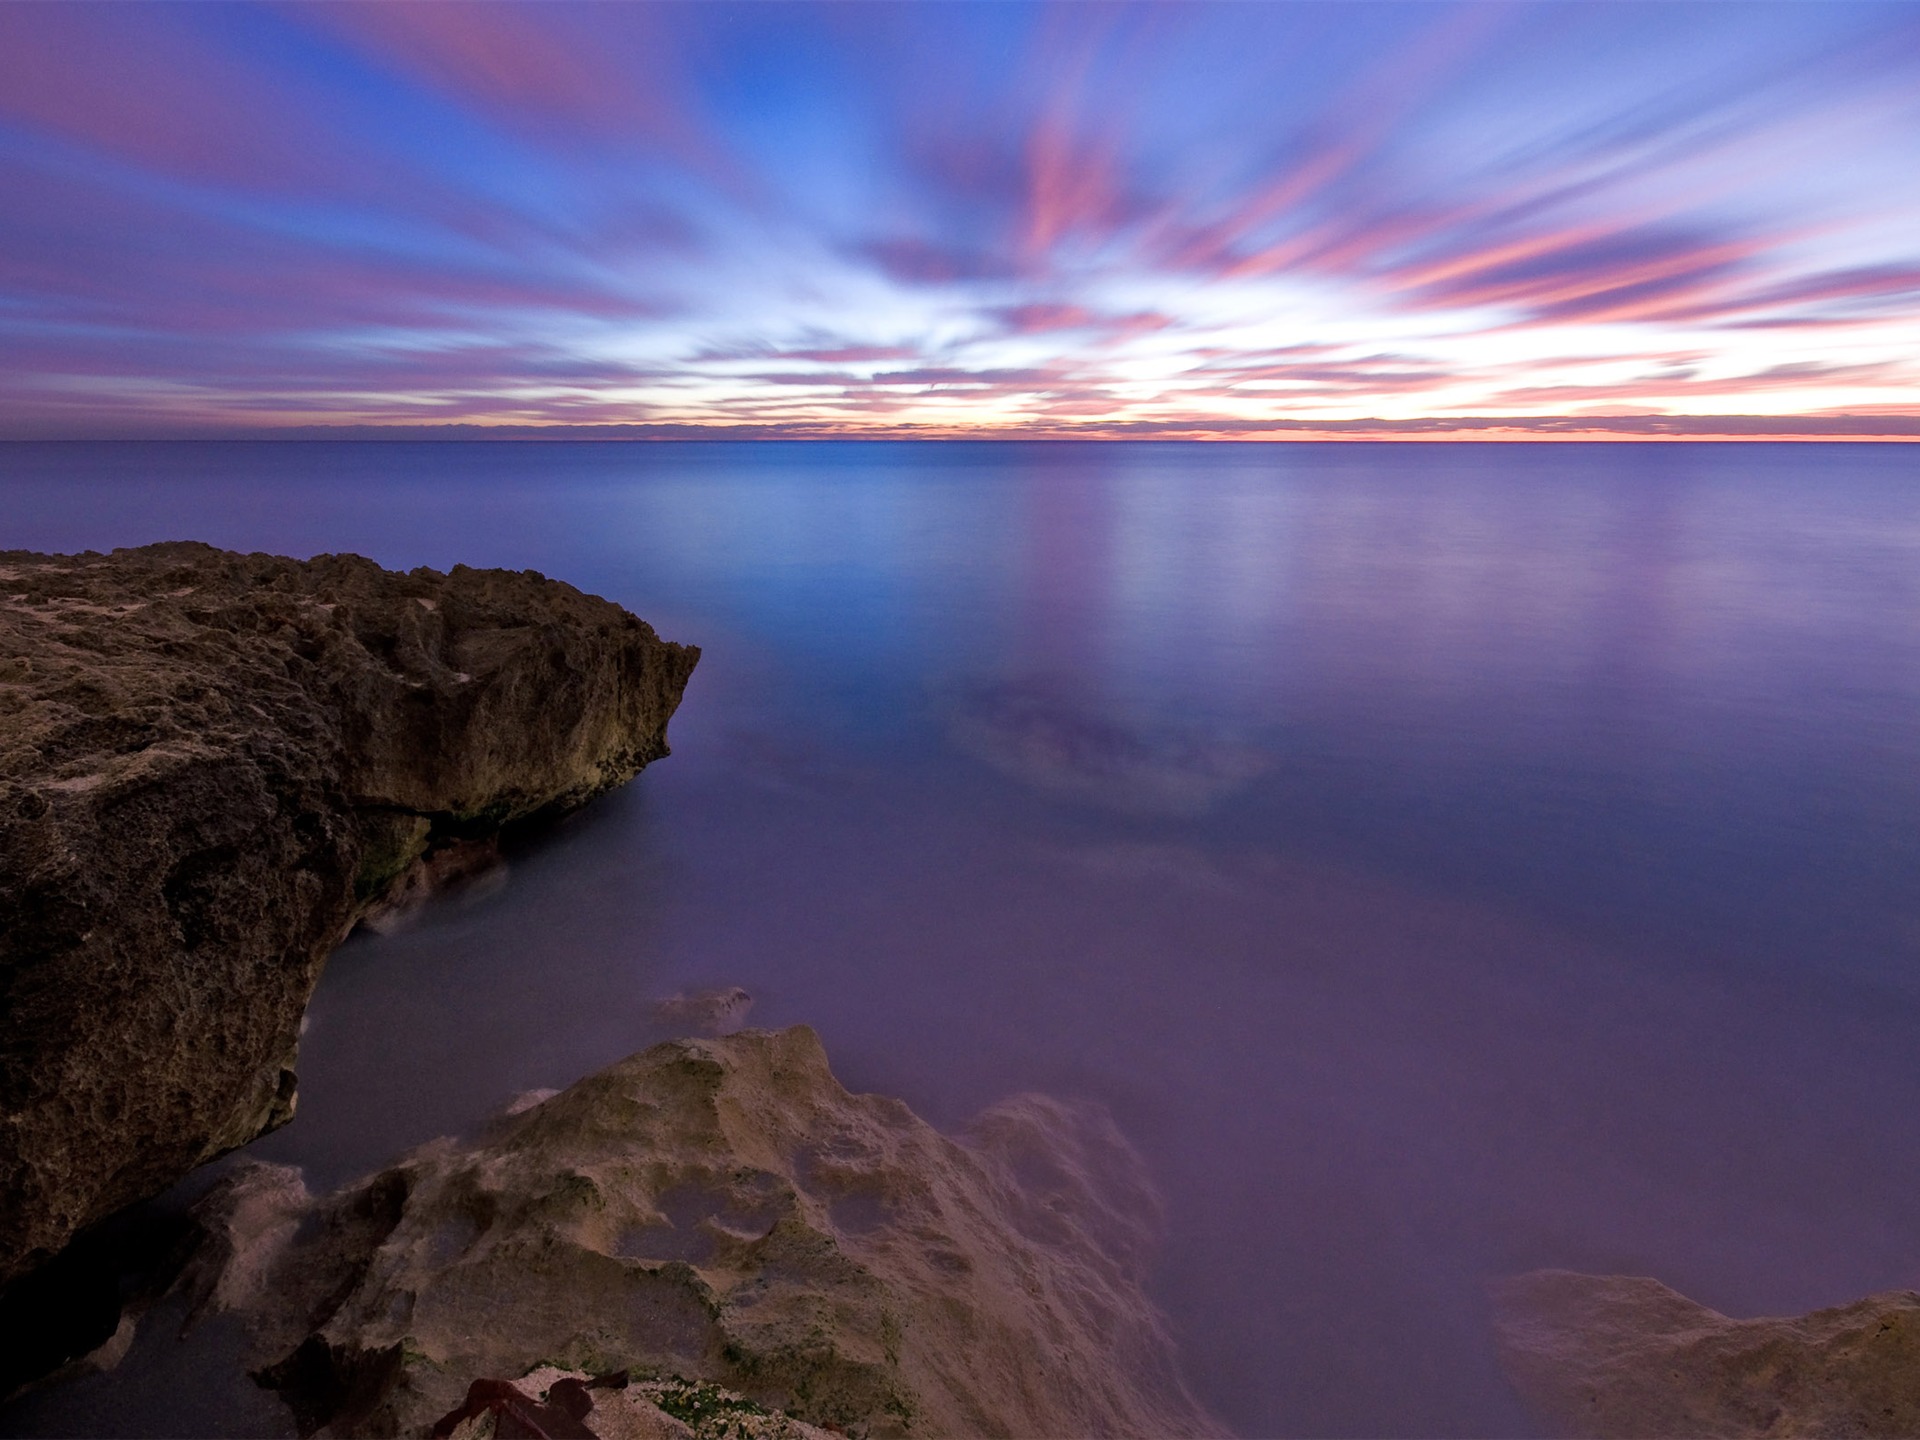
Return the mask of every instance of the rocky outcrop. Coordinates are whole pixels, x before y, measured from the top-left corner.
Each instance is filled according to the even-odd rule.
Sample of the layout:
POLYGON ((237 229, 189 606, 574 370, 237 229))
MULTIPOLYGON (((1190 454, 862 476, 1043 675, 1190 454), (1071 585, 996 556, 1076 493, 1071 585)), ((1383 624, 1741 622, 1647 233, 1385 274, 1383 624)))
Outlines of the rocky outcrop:
POLYGON ((616 606, 529 571, 389 572, 357 556, 326 556, 307 562, 175 544, 67 557, 0 551, 0 1014, 0 1282, 54 1253, 79 1227, 162 1189, 198 1164, 281 1123, 292 1113, 297 1028, 325 956, 360 917, 516 822, 583 803, 666 753, 665 727, 697 658, 616 606))
POLYGON ((723 1389, 800 1422, 871 1436, 1171 1436, 1221 1433, 1184 1390, 1163 1323, 1141 1289, 1158 1213, 1138 1159, 1101 1112, 1027 1096, 989 1110, 958 1141, 939 1134, 895 1099, 850 1094, 834 1079, 816 1035, 805 1027, 663 1043, 500 1120, 476 1144, 432 1143, 385 1172, 324 1200, 309 1201, 291 1169, 244 1166, 201 1206, 209 1242, 188 1278, 201 1313, 238 1312, 253 1326, 259 1377, 287 1397, 305 1433, 417 1435, 476 1399, 473 1381, 507 1382, 537 1400, 552 1378, 515 1382, 536 1369, 723 1389))
POLYGON ((1890 1292, 1794 1318, 1732 1319, 1689 1300, 1654 1279, 1547 1270, 1503 1280, 1494 1291, 1502 1358, 1516 1387, 1542 1418, 1566 1435, 1643 1440, 1672 1437, 1909 1437, 1920 1435, 1920 1293, 1890 1292))

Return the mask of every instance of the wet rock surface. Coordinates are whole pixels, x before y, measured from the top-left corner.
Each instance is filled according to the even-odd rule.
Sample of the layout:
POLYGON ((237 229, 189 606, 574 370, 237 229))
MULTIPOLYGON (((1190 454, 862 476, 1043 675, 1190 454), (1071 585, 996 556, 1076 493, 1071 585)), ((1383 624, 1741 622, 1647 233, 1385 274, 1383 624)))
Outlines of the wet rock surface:
POLYGON ((1562 1435, 1586 1437, 1911 1437, 1920 1434, 1920 1293, 1890 1292, 1791 1318, 1732 1319, 1684 1297, 1655 1279, 1547 1270, 1514 1277, 1494 1287, 1502 1359, 1521 1396, 1562 1435))
POLYGON ((0 1014, 0 1283, 47 1260, 77 1232, 291 1116, 298 1024, 326 955, 363 915, 389 918, 438 873, 471 871, 470 857, 504 827, 581 804, 666 753, 665 729, 699 653, 667 642, 619 607, 528 571, 389 572, 357 556, 323 556, 307 562, 173 544, 73 557, 0 551, 0 1014))
POLYGON ((244 1164, 199 1205, 206 1242, 182 1281, 197 1323, 227 1315, 246 1320, 254 1375, 286 1399, 303 1433, 394 1435, 480 1422, 473 1382, 502 1382, 537 1401, 547 1385, 515 1381, 544 1366, 580 1379, 626 1372, 642 1396, 700 1432, 695 1393, 716 1386, 738 1399, 736 1420, 756 1408, 792 1421, 857 1435, 1166 1436, 1222 1433, 1185 1390, 1163 1322, 1141 1289, 1159 1213, 1138 1159, 1102 1112, 1027 1095, 988 1110, 959 1140, 940 1135, 897 1100, 848 1093, 832 1075, 817 1036, 802 1027, 660 1044, 496 1122, 475 1144, 439 1141, 334 1196, 309 1201, 292 1169, 244 1164))

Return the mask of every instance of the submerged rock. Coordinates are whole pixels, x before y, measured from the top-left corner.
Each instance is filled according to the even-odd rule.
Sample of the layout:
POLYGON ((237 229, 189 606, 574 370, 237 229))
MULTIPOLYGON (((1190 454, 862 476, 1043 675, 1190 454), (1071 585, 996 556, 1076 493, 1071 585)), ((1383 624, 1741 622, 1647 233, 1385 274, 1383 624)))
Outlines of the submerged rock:
POLYGON ((735 986, 679 993, 653 1002, 648 1011, 655 1023, 682 1031, 717 1035, 729 1033, 742 1027, 754 998, 742 987, 735 986))
POLYGON ((54 1254, 79 1228, 162 1189, 204 1161, 282 1123, 293 1113, 295 1048, 302 1014, 327 952, 368 912, 388 918, 434 874, 466 872, 502 826, 583 803, 667 752, 665 729, 699 653, 667 642, 621 608, 529 571, 390 572, 353 555, 305 561, 171 544, 75 557, 0 551, 0 1014, 0 1283, 54 1254))
POLYGON ((1139 1160, 1101 1112, 1029 1095, 988 1110, 959 1141, 939 1134, 895 1099, 848 1093, 833 1076, 815 1033, 803 1027, 659 1044, 495 1123, 478 1143, 434 1142, 388 1170, 326 1199, 289 1205, 296 1175, 282 1167, 244 1166, 202 1205, 209 1259, 192 1274, 202 1312, 240 1311, 254 1329, 259 1378, 285 1395, 305 1433, 419 1434, 467 1404, 474 1380, 506 1381, 534 1400, 545 1390, 513 1380, 546 1365, 582 1378, 626 1371, 634 1381, 717 1387, 799 1422, 877 1436, 1171 1436, 1221 1433, 1185 1390, 1163 1322, 1141 1289, 1159 1213, 1139 1160))
POLYGON ((1139 723, 1075 700, 1050 684, 1030 682, 981 687, 966 694, 950 709, 948 735, 959 749, 1008 777, 1044 793, 1130 815, 1189 816, 1202 814, 1269 768, 1266 757, 1252 747, 1192 725, 1139 723))
POLYGON ((1794 1318, 1733 1319, 1693 1302, 1654 1279, 1546 1270, 1503 1280, 1494 1291, 1502 1359, 1517 1389, 1541 1416, 1565 1435, 1645 1440, 1667 1437, 1909 1437, 1920 1435, 1920 1293, 1890 1292, 1794 1318))

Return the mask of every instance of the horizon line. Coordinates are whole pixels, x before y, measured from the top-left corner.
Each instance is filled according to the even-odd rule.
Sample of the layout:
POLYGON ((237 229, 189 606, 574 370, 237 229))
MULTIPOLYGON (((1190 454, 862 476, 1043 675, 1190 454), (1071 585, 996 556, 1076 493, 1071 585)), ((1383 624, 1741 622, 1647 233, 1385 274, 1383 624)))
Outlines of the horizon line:
POLYGON ((1469 416, 1390 420, 1133 421, 1062 426, 961 427, 932 425, 836 426, 807 422, 704 424, 693 422, 357 422, 251 426, 192 424, 95 427, 0 425, 0 443, 124 443, 384 440, 498 442, 580 441, 619 442, 865 441, 878 442, 1173 442, 1202 443, 1477 441, 1481 443, 1667 441, 1920 442, 1920 412, 1889 414, 1767 415, 1469 416))

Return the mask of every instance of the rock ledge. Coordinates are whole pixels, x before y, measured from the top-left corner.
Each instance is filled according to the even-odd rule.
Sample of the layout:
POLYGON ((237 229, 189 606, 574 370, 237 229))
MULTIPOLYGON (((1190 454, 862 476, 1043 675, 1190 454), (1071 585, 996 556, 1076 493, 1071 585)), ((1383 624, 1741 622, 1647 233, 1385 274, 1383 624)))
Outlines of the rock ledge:
POLYGON ((518 821, 579 805, 667 753, 665 729, 699 653, 667 642, 621 608, 529 571, 389 572, 358 556, 324 556, 305 562, 183 543, 66 557, 0 551, 0 1014, 0 1284, 53 1255, 79 1228, 164 1188, 199 1164, 283 1122, 292 1114, 297 1027, 326 955, 364 914, 518 821))

